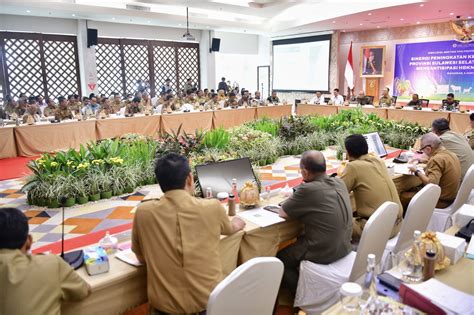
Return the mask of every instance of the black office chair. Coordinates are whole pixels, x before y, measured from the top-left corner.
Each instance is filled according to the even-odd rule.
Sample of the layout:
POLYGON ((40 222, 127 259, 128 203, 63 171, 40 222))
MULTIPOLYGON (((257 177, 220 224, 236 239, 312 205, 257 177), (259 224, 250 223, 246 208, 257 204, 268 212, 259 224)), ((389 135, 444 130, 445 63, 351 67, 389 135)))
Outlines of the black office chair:
POLYGON ((397 96, 393 96, 392 95, 391 100, 393 106, 396 105, 397 100, 397 96))
POLYGON ((327 105, 329 103, 330 99, 329 97, 324 97, 324 101, 327 105))
POLYGON ((346 95, 341 95, 343 96, 343 100, 346 101, 346 95))
POLYGON ((429 104, 429 99, 420 99, 421 103, 421 107, 423 108, 427 108, 429 104))
POLYGON ((368 103, 368 104, 373 105, 374 103, 374 96, 366 96, 368 103))

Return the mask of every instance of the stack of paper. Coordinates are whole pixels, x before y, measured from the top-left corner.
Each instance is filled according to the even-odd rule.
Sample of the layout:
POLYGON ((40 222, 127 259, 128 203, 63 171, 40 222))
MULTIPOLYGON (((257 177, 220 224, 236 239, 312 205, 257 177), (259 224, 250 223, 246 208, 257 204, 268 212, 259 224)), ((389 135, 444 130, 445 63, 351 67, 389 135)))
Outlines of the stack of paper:
POLYGON ((421 295, 429 299, 434 304, 450 313, 459 314, 472 314, 474 307, 474 297, 461 291, 455 289, 433 278, 425 282, 418 284, 413 284, 407 285, 412 289, 421 295))
POLYGON ((286 221, 277 214, 260 208, 257 209, 249 210, 242 211, 237 213, 237 217, 238 216, 261 227, 265 227, 267 226, 286 221))
POLYGON ((136 257, 136 256, 132 251, 131 249, 126 249, 128 250, 118 251, 115 255, 115 257, 118 259, 123 261, 124 262, 134 266, 140 266, 143 264, 141 263, 140 263, 136 257))

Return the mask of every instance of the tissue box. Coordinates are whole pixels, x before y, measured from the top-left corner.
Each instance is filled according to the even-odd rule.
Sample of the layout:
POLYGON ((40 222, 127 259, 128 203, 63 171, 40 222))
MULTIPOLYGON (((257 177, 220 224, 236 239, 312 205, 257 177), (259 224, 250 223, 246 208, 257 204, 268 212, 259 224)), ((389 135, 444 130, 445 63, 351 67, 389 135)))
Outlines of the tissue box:
POLYGON ((436 235, 439 240, 444 247, 445 255, 450 258, 452 264, 456 264, 459 260, 459 259, 463 257, 465 250, 466 246, 466 242, 464 239, 443 233, 437 232, 436 235))
POLYGON ((471 220, 472 219, 474 219, 474 205, 466 204, 462 205, 454 215, 454 223, 457 227, 461 228, 467 225, 471 220))
POLYGON ((89 247, 84 250, 84 262, 87 271, 90 276, 95 275, 107 272, 109 271, 109 262, 107 254, 103 248, 99 246, 89 247))

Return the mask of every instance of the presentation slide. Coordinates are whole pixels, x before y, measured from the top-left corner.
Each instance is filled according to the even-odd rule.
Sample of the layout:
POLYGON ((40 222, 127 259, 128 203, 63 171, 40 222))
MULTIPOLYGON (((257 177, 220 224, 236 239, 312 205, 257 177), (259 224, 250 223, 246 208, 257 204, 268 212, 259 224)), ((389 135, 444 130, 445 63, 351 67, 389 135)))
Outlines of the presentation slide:
POLYGON ((309 38, 302 38, 287 40, 273 41, 273 90, 300 91, 328 91, 329 87, 329 69, 330 47, 330 35, 325 36, 321 36, 309 38))
POLYGON ((474 101, 474 42, 465 43, 453 40, 447 41, 401 44, 396 45, 396 53, 394 75, 394 93, 401 99, 408 99, 412 93, 418 93, 420 98, 426 98, 432 100, 440 100, 445 99, 447 93, 454 93, 457 100, 464 101, 474 101))

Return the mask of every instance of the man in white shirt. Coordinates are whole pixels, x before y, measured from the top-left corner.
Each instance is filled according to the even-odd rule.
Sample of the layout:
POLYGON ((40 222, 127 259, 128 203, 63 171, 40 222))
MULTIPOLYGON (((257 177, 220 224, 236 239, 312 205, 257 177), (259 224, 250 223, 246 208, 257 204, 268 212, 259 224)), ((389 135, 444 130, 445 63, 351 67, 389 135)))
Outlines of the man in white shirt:
POLYGON ((343 105, 344 101, 343 96, 339 94, 339 90, 340 89, 336 88, 333 90, 333 94, 334 94, 331 99, 332 106, 333 105, 343 105))
POLYGON ((323 97, 321 92, 319 91, 317 91, 316 94, 317 95, 310 100, 310 104, 324 104, 324 97, 323 97))

